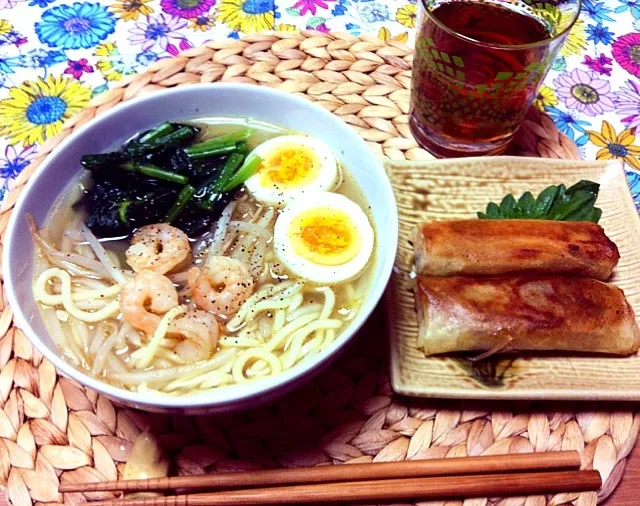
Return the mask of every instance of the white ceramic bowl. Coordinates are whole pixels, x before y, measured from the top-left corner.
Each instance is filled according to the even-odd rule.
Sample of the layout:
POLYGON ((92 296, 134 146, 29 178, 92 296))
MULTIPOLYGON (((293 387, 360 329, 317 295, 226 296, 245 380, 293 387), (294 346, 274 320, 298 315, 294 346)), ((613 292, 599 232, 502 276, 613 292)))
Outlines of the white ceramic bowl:
POLYGON ((228 411, 251 407, 283 394, 318 372, 346 345, 373 310, 382 295, 392 270, 397 244, 397 211, 392 189, 380 161, 354 131, 339 119, 319 106, 290 94, 258 86, 229 84, 203 84, 176 88, 127 102, 100 116, 72 134, 40 165, 22 193, 12 213, 4 243, 3 262, 5 289, 19 327, 23 329, 35 347, 62 373, 122 404, 152 411, 168 411, 192 414, 228 411), (136 133, 148 129, 165 120, 173 121, 215 116, 250 118, 274 123, 324 139, 355 177, 371 206, 376 233, 375 271, 369 293, 358 315, 329 348, 281 374, 251 383, 220 388, 203 394, 173 398, 137 393, 118 388, 97 380, 63 360, 44 326, 32 293, 34 244, 25 219, 27 213, 32 215, 39 226, 44 223, 54 203, 70 180, 81 170, 79 161, 82 154, 104 152, 122 143, 136 133))

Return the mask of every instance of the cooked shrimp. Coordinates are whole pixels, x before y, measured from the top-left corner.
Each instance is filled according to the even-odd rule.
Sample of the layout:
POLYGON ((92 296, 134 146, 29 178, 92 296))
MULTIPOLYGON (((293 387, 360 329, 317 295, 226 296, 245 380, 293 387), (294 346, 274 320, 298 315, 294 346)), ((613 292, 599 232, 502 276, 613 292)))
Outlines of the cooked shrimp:
POLYGON ((148 270, 164 274, 187 261, 191 254, 191 250, 188 237, 183 231, 164 223, 142 226, 134 234, 129 247, 126 252, 126 262, 137 272, 148 270))
POLYGON ((241 262, 233 258, 221 256, 213 256, 208 259, 207 264, 204 268, 193 267, 188 273, 188 286, 192 299, 198 307, 212 312, 221 317, 228 317, 235 314, 253 292, 254 288, 254 281, 247 267, 241 262))
POLYGON ((219 331, 218 323, 214 315, 205 311, 199 310, 187 312, 184 316, 174 321, 169 329, 168 334, 172 336, 178 335, 186 338, 176 346, 175 351, 180 357, 189 362, 201 361, 209 358, 218 341, 219 331))
POLYGON ((143 331, 148 334, 152 334, 156 329, 161 319, 161 315, 177 306, 179 302, 176 288, 167 277, 159 273, 151 271, 141 271, 123 286, 120 298, 120 310, 125 321, 134 327, 143 331))

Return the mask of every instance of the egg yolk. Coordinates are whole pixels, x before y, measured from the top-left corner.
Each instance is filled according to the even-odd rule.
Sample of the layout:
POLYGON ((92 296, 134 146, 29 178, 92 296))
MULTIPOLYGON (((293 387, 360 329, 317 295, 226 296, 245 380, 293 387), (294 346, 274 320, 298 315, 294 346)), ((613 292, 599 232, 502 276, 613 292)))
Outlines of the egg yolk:
POLYGON ((288 233, 292 247, 298 255, 315 264, 329 266, 343 265, 354 258, 360 250, 361 241, 360 234, 348 214, 339 210, 323 208, 315 208, 300 214, 292 221, 288 233))
POLYGON ((316 154, 311 148, 298 144, 289 143, 280 145, 265 157, 259 170, 261 177, 261 185, 264 187, 269 187, 295 189, 306 185, 313 181, 317 177, 320 167, 320 163, 316 154))

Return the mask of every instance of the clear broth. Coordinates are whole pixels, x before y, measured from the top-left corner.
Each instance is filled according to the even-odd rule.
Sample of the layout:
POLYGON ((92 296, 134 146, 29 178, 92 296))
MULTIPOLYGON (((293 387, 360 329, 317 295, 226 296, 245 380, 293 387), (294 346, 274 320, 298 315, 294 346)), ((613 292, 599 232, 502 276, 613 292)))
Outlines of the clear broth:
MULTIPOLYGON (((84 220, 83 211, 79 211, 73 206, 80 198, 90 179, 90 174, 81 173, 69 183, 68 188, 54 205, 42 230, 43 236, 58 248, 68 224, 80 219, 84 220)), ((247 119, 229 118, 203 118, 186 122, 203 128, 196 140, 200 141, 219 136, 235 130, 240 127, 251 127, 255 132, 247 142, 250 149, 273 137, 300 133, 271 124, 247 119)), ((350 317, 346 323, 336 331, 337 337, 348 327, 352 317, 358 312, 372 282, 373 265, 375 264, 375 245, 374 252, 366 268, 357 278, 349 282, 337 283, 337 287, 350 283, 353 288, 347 296, 346 290, 337 290, 336 304, 331 317, 350 317)), ((371 213, 371 208, 353 175, 339 162, 340 180, 337 187, 334 191, 345 196, 359 205, 365 212, 377 235, 371 213)), ((102 238, 99 240, 112 255, 121 268, 127 268, 124 252, 129 245, 129 236, 102 238)), ((36 277, 48 266, 39 253, 36 253, 36 277)), ((313 297, 309 302, 322 302, 323 294, 313 297)), ((82 368, 90 370, 89 364, 83 362, 82 368)), ((40 306, 41 311, 50 310, 45 306, 40 306)), ((114 145, 114 150, 120 147, 114 145)))

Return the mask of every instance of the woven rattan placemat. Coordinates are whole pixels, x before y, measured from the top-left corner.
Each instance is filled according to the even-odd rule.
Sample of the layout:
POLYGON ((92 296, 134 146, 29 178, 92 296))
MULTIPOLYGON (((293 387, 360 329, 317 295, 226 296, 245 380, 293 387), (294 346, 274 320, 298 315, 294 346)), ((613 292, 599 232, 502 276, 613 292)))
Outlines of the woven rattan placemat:
MULTIPOLYGON (((160 435, 172 456, 173 472, 185 475, 284 466, 300 466, 569 449, 581 450, 585 467, 599 469, 605 483, 600 493, 569 494, 505 499, 496 498, 427 503, 451 506, 537 506, 565 504, 594 505, 610 494, 622 477, 627 456, 636 442, 640 418, 629 406, 575 404, 510 404, 427 401, 394 396, 388 381, 387 345, 380 313, 373 316, 355 341, 332 367, 311 383, 273 405, 237 415, 217 417, 175 417, 151 415, 120 407, 71 381, 58 376, 51 364, 32 348, 24 334, 12 325, 12 311, 4 301, 0 322, 0 481, 14 506, 36 503, 80 503, 86 500, 81 494, 57 494, 59 482, 116 479, 138 434, 148 426, 160 435)), ((155 64, 145 73, 127 78, 117 87, 98 96, 65 126, 63 132, 41 147, 38 159, 22 172, 0 210, 0 230, 5 230, 9 215, 22 186, 48 153, 73 130, 118 103, 159 89, 199 82, 227 81, 256 83, 294 92, 320 103, 354 127, 376 152, 395 159, 429 157, 412 139, 408 126, 409 88, 412 50, 399 43, 341 35, 310 32, 255 36, 239 40, 215 41, 155 64)), ((575 145, 558 132, 549 118, 532 110, 514 145, 513 152, 533 156, 579 158, 575 145)))

